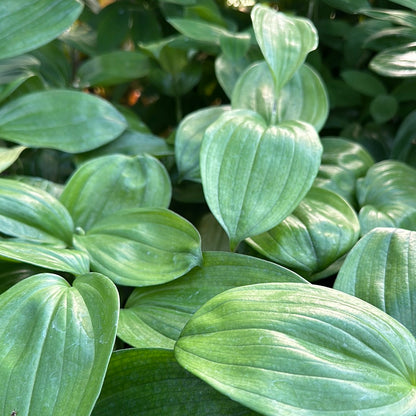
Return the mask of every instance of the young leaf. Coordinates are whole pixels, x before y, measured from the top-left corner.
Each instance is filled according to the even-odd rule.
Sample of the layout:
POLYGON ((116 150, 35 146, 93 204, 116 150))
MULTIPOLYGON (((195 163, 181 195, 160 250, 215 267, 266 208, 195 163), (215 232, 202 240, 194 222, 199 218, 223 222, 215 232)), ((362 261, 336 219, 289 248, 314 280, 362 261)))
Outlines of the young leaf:
POLYGON ((170 179, 165 167, 156 159, 148 155, 141 155, 134 157, 114 154, 93 159, 87 162, 75 171, 65 187, 60 200, 70 213, 76 226, 81 228, 85 231, 92 227, 101 218, 124 209, 142 207, 160 207, 167 208, 171 198, 171 188, 170 179))
POLYGON ((175 342, 186 323, 196 311, 200 307, 211 298, 228 289, 249 284, 269 282, 292 282, 305 283, 307 282, 295 273, 278 265, 257 258, 234 253, 218 252, 204 252, 202 265, 193 269, 184 276, 167 284, 145 288, 136 288, 125 304, 125 308, 121 309, 117 335, 125 342, 135 347, 158 348, 173 348, 175 342))
POLYGON ((140 416, 158 416, 162 414, 169 416, 211 416, 216 415, 239 416, 254 416, 258 414, 221 394, 210 386, 183 369, 177 362, 172 352, 161 349, 128 349, 113 352, 100 396, 91 415, 93 416, 135 415, 140 408, 140 416))
POLYGON ((296 271, 310 280, 316 280, 315 276, 318 272, 320 277, 328 277, 323 272, 332 264, 339 259, 351 249, 358 239, 360 234, 360 227, 357 215, 351 206, 341 196, 322 188, 312 187, 308 193, 295 210, 281 223, 267 232, 246 240, 252 247, 268 258, 291 269, 296 271))
POLYGON ((288 283, 270 283, 240 287, 224 292, 207 302, 188 322, 175 346, 175 356, 183 367, 233 399, 265 415, 344 416, 413 416, 416 410, 416 340, 409 331, 394 319, 373 306, 357 298, 326 287, 288 283))
POLYGON ((263 118, 256 113, 248 110, 233 110, 224 114, 206 130, 201 149, 201 174, 205 197, 211 211, 228 234, 233 249, 245 238, 262 233, 275 226, 291 213, 308 191, 318 171, 322 149, 317 133, 311 125, 297 121, 291 121, 268 127, 263 118))
POLYGON ((109 142, 117 137, 125 128, 125 119, 110 103, 96 96, 76 91, 62 90, 51 90, 28 94, 9 102, 0 109, 0 137, 19 144, 30 147, 47 147, 71 153, 78 153, 90 150, 109 142))
POLYGON ((416 336, 416 324, 414 318, 416 311, 416 232, 402 229, 390 228, 376 228, 365 235, 356 245, 347 256, 336 278, 334 288, 350 294, 366 301, 379 308, 400 322, 416 336))
POLYGON ((79 16, 83 8, 82 3, 76 0, 38 0, 34 2, 31 0, 2 0, 2 6, 0 10, 0 20, 2 24, 0 28, 0 59, 18 55, 37 48, 51 41, 67 29, 79 16))
POLYGON ((77 278, 72 287, 61 277, 53 274, 39 274, 21 281, 0 296, 0 335, 3 341, 0 346, 2 382, 0 386, 0 414, 9 415, 15 408, 16 414, 29 415, 62 416, 89 415, 99 394, 114 343, 118 316, 119 303, 117 290, 112 282, 104 276, 94 273, 89 273, 77 278))
POLYGON ((18 181, 0 178, 0 232, 11 236, 30 241, 52 244, 60 246, 71 245, 72 240, 73 226, 72 219, 64 206, 56 199, 47 192, 18 181))
POLYGON ((74 241, 75 247, 88 253, 91 263, 91 269, 109 276, 114 282, 121 285, 136 286, 154 285, 167 282, 181 276, 194 267, 200 264, 202 259, 200 237, 196 229, 188 221, 171 211, 160 208, 138 208, 118 212, 100 219, 83 235, 76 235, 74 241))
POLYGON ((251 14, 255 36, 266 61, 269 65, 274 79, 277 93, 283 86, 290 79, 305 60, 307 54, 316 48, 318 44, 318 35, 316 29, 310 21, 303 18, 291 17, 262 5, 258 4, 253 7, 251 14))
POLYGON ((54 248, 39 244, 26 243, 10 240, 0 240, 0 256, 9 259, 42 267, 46 269, 71 273, 75 275, 81 275, 89 272, 89 257, 83 252, 75 250, 54 248))
POLYGON ((27 148, 23 146, 16 146, 12 148, 0 148, 0 172, 2 172, 12 165, 19 157, 22 152, 27 148))

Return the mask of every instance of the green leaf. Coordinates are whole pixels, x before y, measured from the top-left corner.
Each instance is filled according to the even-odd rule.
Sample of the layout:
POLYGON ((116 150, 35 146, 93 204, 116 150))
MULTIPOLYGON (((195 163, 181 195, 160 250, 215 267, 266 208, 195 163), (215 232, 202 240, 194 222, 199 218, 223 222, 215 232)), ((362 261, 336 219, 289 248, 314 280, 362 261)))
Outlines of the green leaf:
POLYGON ((89 415, 100 391, 115 339, 119 303, 117 290, 109 279, 99 274, 89 273, 77 278, 72 287, 61 277, 53 274, 39 274, 21 281, 0 296, 0 333, 3 340, 0 347, 2 381, 0 389, 1 414, 8 415, 14 410, 20 415, 59 415, 64 416, 89 415))
POLYGON ((38 69, 40 65, 40 61, 35 57, 31 55, 23 55, 14 57, 0 60, 0 84, 7 84, 20 79, 24 80, 34 76, 38 69))
POLYGON ((274 78, 276 91, 280 91, 283 86, 294 74, 303 63, 308 53, 317 48, 318 42, 318 35, 316 30, 311 21, 303 18, 291 17, 260 4, 256 4, 252 9, 251 16, 254 32, 258 43, 266 61, 269 65, 274 78))
POLYGON ((416 168, 416 147, 414 141, 414 134, 416 127, 416 111, 412 111, 402 122, 396 134, 393 144, 392 152, 391 154, 392 158, 400 160, 409 164, 416 168))
POLYGON ((141 416, 157 416, 161 414, 169 416, 209 416, 216 415, 239 416, 256 416, 256 413, 231 400, 185 370, 179 365, 174 357, 173 352, 159 349, 128 349, 113 352, 101 393, 91 416, 135 415, 139 410, 141 416))
POLYGON ((237 60, 244 57, 250 46, 251 42, 251 38, 249 33, 230 33, 228 32, 220 37, 220 45, 222 50, 226 56, 233 60, 237 60))
POLYGON ((8 259, 22 262, 45 268, 46 269, 71 273, 75 275, 81 275, 89 272, 89 258, 85 253, 80 251, 67 249, 61 249, 38 244, 18 242, 11 240, 0 240, 0 256, 8 259))
POLYGON ((370 7, 370 6, 367 0, 347 0, 349 1, 341 0, 324 0, 324 2, 333 7, 342 11, 349 13, 357 13, 363 8, 370 7))
POLYGON ((365 71, 355 70, 346 70, 341 73, 341 77, 342 77, 349 87, 364 95, 368 96, 375 97, 379 95, 386 94, 386 89, 383 83, 375 76, 370 73, 365 71))
POLYGON ((64 206, 56 199, 48 193, 38 188, 33 187, 24 183, 9 179, 0 178, 0 232, 12 236, 31 241, 59 245, 71 245, 73 229, 73 224, 72 219, 64 206))
POLYGON ((356 245, 347 256, 336 278, 334 288, 362 299, 382 310, 400 322, 416 336, 416 324, 414 318, 416 311, 416 232, 402 229, 386 228, 376 228, 365 235, 356 245))
POLYGON ((156 159, 148 155, 141 155, 134 157, 115 154, 93 159, 87 162, 75 171, 65 187, 60 200, 70 213, 76 226, 81 228, 85 231, 89 229, 98 221, 108 215, 115 214, 121 210, 140 207, 168 207, 171 199, 171 188, 170 179, 165 167, 156 159))
POLYGON ((34 2, 31 0, 3 0, 0 12, 0 20, 2 23, 0 30, 0 59, 20 55, 26 52, 37 48, 49 42, 58 36, 68 28, 79 16, 83 8, 82 2, 74 0, 38 0, 34 2))
POLYGON ((71 153, 78 153, 93 149, 111 141, 121 134, 125 127, 124 117, 108 102, 96 96, 76 91, 62 90, 52 90, 27 94, 9 102, 0 109, 0 137, 19 144, 30 147, 47 147, 71 153))
POLYGON ((175 138, 175 158, 179 174, 179 180, 189 180, 199 182, 201 181, 200 172, 200 160, 199 156, 202 140, 206 129, 222 114, 231 108, 227 106, 221 106, 217 107, 210 107, 196 111, 183 118, 178 127, 175 138))
POLYGON ((117 335, 125 342, 135 347, 156 348, 173 348, 175 342, 186 323, 201 306, 214 296, 228 289, 249 284, 269 282, 290 282, 307 283, 301 277, 289 270, 277 265, 257 258, 234 253, 218 252, 205 252, 203 256, 203 262, 201 266, 193 269, 184 276, 172 282, 162 285, 145 288, 136 288, 127 301, 124 309, 120 309, 120 317, 117 335))
POLYGON ((304 64, 285 85, 277 96, 275 95, 273 81, 268 65, 264 62, 259 62, 252 65, 244 72, 235 85, 232 96, 232 105, 234 109, 241 108, 249 109, 258 112, 267 122, 274 123, 274 118, 278 122, 290 120, 299 120, 312 124, 319 131, 325 122, 328 114, 329 104, 325 88, 318 74, 310 67, 304 64))
POLYGON ((77 73, 78 81, 80 87, 88 87, 97 85, 104 86, 110 86, 134 80, 148 75, 150 68, 149 59, 144 53, 137 51, 115 51, 109 53, 94 57, 84 62, 79 68, 77 73))
POLYGON ((388 315, 364 301, 338 291, 324 287, 286 283, 269 283, 242 287, 226 291, 210 300, 193 316, 184 329, 175 347, 175 356, 182 366, 234 400, 265 415, 350 416, 389 416, 393 415, 412 416, 416 410, 416 389, 415 384, 416 364, 416 340, 408 330, 388 315))
POLYGON ((197 231, 188 221, 171 211, 160 208, 139 208, 132 210, 120 211, 99 220, 89 229, 85 235, 75 235, 74 246, 79 249, 87 252, 90 258, 92 270, 102 273, 111 278, 116 284, 131 286, 143 286, 164 283, 179 277, 201 263, 200 237, 197 231))
POLYGON ((384 123, 392 119, 396 114, 399 106, 397 100, 391 95, 386 94, 382 94, 375 97, 370 104, 370 113, 376 123, 384 123))
POLYGON ((399 4, 414 10, 416 11, 416 5, 413 0, 389 0, 397 4, 399 4))
POLYGON ((372 70, 383 76, 398 77, 411 77, 416 75, 416 60, 415 56, 416 48, 416 41, 402 46, 389 48, 381 52, 372 59, 369 66, 372 70))
MULTIPOLYGON (((312 187, 306 196, 292 213, 281 223, 267 232, 246 240, 250 245, 264 256, 301 274, 311 280, 316 280, 314 275, 323 272, 351 249, 358 239, 360 234, 360 227, 357 215, 351 206, 341 196, 322 188, 312 187)), ((319 277, 327 277, 324 272, 319 277)))
POLYGON ((385 160, 374 165, 369 169, 366 176, 357 182, 357 196, 361 209, 359 213, 362 234, 366 233, 372 229, 378 227, 398 227, 416 231, 416 170, 401 162, 392 160, 385 160))
POLYGON ((14 146, 16 147, 8 148, 0 148, 0 172, 2 172, 8 168, 18 159, 20 155, 26 148, 27 147, 21 146, 14 146))
POLYGON ((412 12, 401 10, 382 9, 376 8, 372 8, 370 9, 361 9, 360 13, 375 19, 384 20, 390 22, 394 24, 406 26, 412 28, 416 28, 416 15, 412 12))
POLYGON ((233 249, 245 238, 262 233, 275 226, 292 212, 309 190, 316 175, 319 167, 322 148, 315 129, 309 124, 297 121, 287 122, 267 127, 266 123, 257 113, 247 110, 232 110, 224 114, 207 129, 201 148, 201 174, 205 197, 212 213, 228 234, 233 249))

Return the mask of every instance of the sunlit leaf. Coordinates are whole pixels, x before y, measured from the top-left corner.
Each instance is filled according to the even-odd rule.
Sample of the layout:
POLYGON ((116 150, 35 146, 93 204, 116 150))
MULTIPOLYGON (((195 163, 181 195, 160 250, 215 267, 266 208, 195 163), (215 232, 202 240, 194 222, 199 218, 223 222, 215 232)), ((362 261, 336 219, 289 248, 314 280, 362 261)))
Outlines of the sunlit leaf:
POLYGON ((319 167, 322 148, 315 129, 309 124, 296 121, 287 122, 268 127, 263 118, 256 113, 248 110, 233 110, 224 114, 206 130, 201 150, 201 174, 205 197, 212 212, 229 236, 231 247, 235 248, 244 238, 259 234, 275 226, 294 210, 311 186, 319 167))
POLYGON ((19 157, 22 152, 27 148, 23 146, 14 146, 16 147, 8 148, 0 148, 0 172, 2 172, 12 165, 19 157))
POLYGON ((394 319, 373 306, 357 298, 326 287, 288 283, 270 283, 240 287, 223 292, 209 301, 193 316, 185 327, 175 347, 175 356, 183 367, 231 398, 265 415, 346 416, 389 416, 393 415, 412 416, 416 411, 415 365, 416 340, 409 331, 394 319))
POLYGON ((0 20, 2 24, 0 28, 0 59, 20 55, 25 52, 35 49, 47 43, 57 37, 73 23, 81 13, 83 6, 81 2, 74 0, 38 0, 34 2, 31 0, 2 0, 2 6, 0 10, 0 20))
POLYGON ((165 167, 156 159, 149 155, 145 155, 133 157, 115 154, 90 160, 77 169, 66 185, 62 194, 60 200, 70 213, 76 226, 86 231, 102 218, 110 214, 114 214, 123 209, 143 207, 160 207, 167 208, 171 198, 171 188, 170 179, 165 167))
POLYGON ((200 245, 200 237, 196 229, 185 219, 171 211, 160 208, 138 208, 118 212, 100 219, 84 234, 76 235, 74 243, 75 247, 88 253, 91 263, 91 270, 102 273, 111 278, 117 284, 132 286, 143 286, 164 283, 179 277, 201 263, 202 257, 200 245))
POLYGON ((184 276, 172 282, 162 285, 146 288, 136 288, 127 301, 125 308, 121 309, 119 325, 117 335, 123 340, 129 344, 136 347, 172 348, 180 333, 186 323, 196 311, 200 307, 211 298, 228 289, 249 284, 269 282, 290 282, 307 283, 301 277, 289 270, 277 265, 257 258, 234 253, 216 252, 205 252, 201 267, 196 267, 184 276))
POLYGON ((78 153, 96 148, 116 138, 125 128, 125 119, 109 102, 98 97, 77 91, 61 90, 51 90, 28 94, 9 102, 0 109, 0 137, 19 144, 30 147, 46 147, 60 150, 71 153, 78 153))
POLYGON ((89 415, 100 391, 115 339, 119 303, 117 290, 112 282, 103 275, 92 273, 83 275, 75 280, 72 288, 62 277, 52 274, 39 274, 21 281, 0 296, 0 332, 2 341, 0 348, 2 382, 0 386, 0 410, 3 415, 10 415, 14 409, 17 414, 54 416, 58 414, 64 416, 89 415))

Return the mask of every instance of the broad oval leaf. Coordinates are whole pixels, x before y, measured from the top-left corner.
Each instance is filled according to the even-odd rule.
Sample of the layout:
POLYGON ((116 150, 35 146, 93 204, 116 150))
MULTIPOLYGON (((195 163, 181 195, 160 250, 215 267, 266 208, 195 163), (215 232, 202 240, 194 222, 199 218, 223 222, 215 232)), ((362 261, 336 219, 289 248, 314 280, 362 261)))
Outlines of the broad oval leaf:
POLYGON ((134 80, 148 75, 150 69, 150 65, 148 56, 141 52, 137 51, 116 51, 101 55, 96 56, 84 62, 79 68, 77 74, 78 82, 80 87, 87 87, 96 85, 105 86, 110 86, 134 80))
POLYGON ((326 287, 288 283, 271 283, 241 287, 226 291, 207 302, 191 319, 185 327, 175 347, 175 356, 183 367, 233 399, 265 415, 344 416, 413 416, 416 410, 416 341, 410 332, 397 321, 373 306, 357 298, 326 287))
POLYGON ((298 272, 309 280, 325 277, 334 273, 332 268, 325 274, 325 270, 338 260, 352 248, 360 236, 360 226, 357 215, 351 206, 340 196, 326 189, 313 187, 293 212, 281 223, 267 232, 250 238, 246 240, 251 246, 267 258, 298 272))
POLYGON ((239 416, 254 416, 258 414, 221 394, 204 382, 183 369, 177 362, 172 351, 168 351, 161 349, 130 349, 114 351, 111 358, 100 396, 92 413, 93 416, 136 415, 139 409, 141 416, 157 416, 161 414, 169 416, 209 416, 216 415, 239 416))
POLYGON ((218 252, 204 252, 202 265, 193 269, 184 276, 172 282, 162 285, 135 289, 128 299, 124 308, 120 310, 120 317, 117 335, 125 342, 135 347, 144 348, 173 348, 176 340, 186 323, 196 311, 200 307, 214 296, 228 289, 249 284, 269 282, 289 282, 308 283, 295 273, 276 264, 253 257, 234 253, 218 252))
POLYGON ((67 272, 76 275, 81 275, 89 272, 89 258, 85 253, 77 250, 63 249, 51 247, 45 245, 29 243, 25 243, 11 240, 0 240, 0 259, 1 257, 30 264, 50 270, 67 272))
POLYGON ((357 181, 357 196, 359 204, 361 207, 359 214, 362 235, 374 228, 381 227, 399 227, 416 231, 416 170, 413 168, 399 161, 389 160, 385 160, 374 165, 369 169, 366 176, 357 181))
POLYGON ((89 415, 99 394, 115 340, 119 304, 118 293, 113 283, 103 275, 90 273, 77 278, 71 287, 62 277, 52 274, 41 274, 33 276, 19 282, 0 296, 0 334, 3 341, 0 346, 2 382, 0 386, 0 410, 3 415, 10 415, 14 409, 17 414, 28 415, 62 416, 89 415))
POLYGON ((318 36, 317 31, 310 20, 302 18, 288 16, 263 5, 258 4, 253 7, 251 14, 255 36, 266 61, 270 67, 274 78, 276 91, 278 92, 294 74, 305 60, 308 53, 317 48, 318 42, 318 36))
POLYGON ((109 142, 119 136, 126 127, 124 117, 108 102, 96 96, 76 91, 62 90, 51 90, 27 94, 5 104, 0 110, 0 137, 19 144, 30 147, 47 147, 71 153, 79 153, 93 149, 109 142))
POLYGON ((341 73, 341 76, 348 86, 354 90, 366 96, 375 97, 387 93, 386 89, 383 83, 379 80, 377 76, 367 71, 359 70, 346 70, 341 73))
POLYGON ((414 318, 416 314, 416 232, 397 228, 376 228, 365 235, 356 245, 347 256, 336 278, 334 288, 350 294, 366 301, 379 308, 400 322, 416 336, 416 324, 414 318))
POLYGON ((200 172, 200 161, 199 156, 202 140, 205 132, 209 125, 216 121, 220 115, 229 110, 230 106, 220 106, 218 107, 210 107, 196 111, 186 116, 180 123, 177 130, 175 138, 175 158, 179 173, 179 180, 189 180, 199 182, 201 181, 200 172))
POLYGON ((100 219, 89 229, 85 235, 76 235, 74 239, 75 248, 86 251, 90 258, 91 270, 102 273, 111 278, 116 284, 131 286, 140 286, 153 285, 167 282, 181 276, 194 267, 200 264, 202 259, 200 236, 192 224, 174 212, 160 208, 138 208, 118 212, 100 219))
POLYGON ((206 130, 201 149, 201 174, 204 193, 211 211, 228 235, 233 249, 245 238, 262 233, 275 226, 290 214, 309 190, 318 171, 322 149, 317 133, 311 125, 298 121, 287 122, 268 127, 263 118, 253 111, 245 110, 233 110, 224 114, 206 130))
POLYGON ((8 168, 18 159, 20 155, 26 148, 27 147, 21 146, 14 146, 16 147, 8 148, 0 148, 0 172, 2 172, 8 168))
POLYGON ((83 8, 82 3, 76 0, 38 0, 34 2, 31 0, 2 0, 2 6, 0 10, 0 20, 2 24, 0 28, 0 59, 20 55, 25 52, 35 49, 51 41, 67 29, 79 16, 83 8))
POLYGON ((101 218, 124 209, 150 207, 160 207, 167 208, 170 202, 172 192, 171 188, 170 179, 165 167, 154 157, 147 155, 139 155, 135 157, 114 154, 93 159, 80 166, 74 173, 65 187, 60 199, 61 203, 68 209, 74 221, 76 227, 80 227, 85 231, 92 227, 101 218))
POLYGON ((0 178, 0 232, 15 237, 25 240, 50 244, 61 246, 70 245, 72 241, 73 225, 72 219, 64 206, 56 199, 45 191, 15 180, 0 178))

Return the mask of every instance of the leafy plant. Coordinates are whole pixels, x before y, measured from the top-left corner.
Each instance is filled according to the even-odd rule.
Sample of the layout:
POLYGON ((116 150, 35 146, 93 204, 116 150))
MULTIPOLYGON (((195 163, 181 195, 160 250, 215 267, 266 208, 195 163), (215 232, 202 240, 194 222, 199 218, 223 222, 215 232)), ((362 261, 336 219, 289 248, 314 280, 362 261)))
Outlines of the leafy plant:
POLYGON ((178 0, 101 2, 2 0, 0 36, 0 218, 0 407, 3 415, 102 415, 127 414, 252 415, 415 416, 416 410, 415 327, 414 323, 416 203, 414 158, 414 80, 397 71, 397 52, 413 52, 415 21, 411 0, 396 0, 396 9, 387 9, 384 1, 283 1, 273 4, 178 0))

